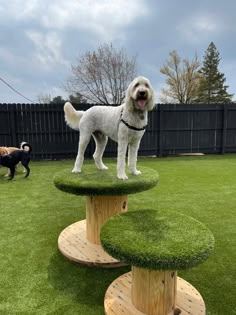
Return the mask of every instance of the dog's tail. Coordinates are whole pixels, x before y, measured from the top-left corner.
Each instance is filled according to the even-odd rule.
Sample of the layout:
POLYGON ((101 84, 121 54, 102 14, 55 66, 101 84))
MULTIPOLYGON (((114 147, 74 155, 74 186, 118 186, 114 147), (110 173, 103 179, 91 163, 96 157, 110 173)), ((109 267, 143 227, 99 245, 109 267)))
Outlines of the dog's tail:
POLYGON ((85 111, 76 111, 75 109, 70 102, 66 102, 64 106, 65 120, 68 126, 69 126, 73 129, 78 130, 79 128, 79 122, 84 112, 85 111))
POLYGON ((26 142, 22 142, 20 145, 20 149, 26 151, 27 152, 31 152, 32 150, 32 146, 28 143, 26 142))

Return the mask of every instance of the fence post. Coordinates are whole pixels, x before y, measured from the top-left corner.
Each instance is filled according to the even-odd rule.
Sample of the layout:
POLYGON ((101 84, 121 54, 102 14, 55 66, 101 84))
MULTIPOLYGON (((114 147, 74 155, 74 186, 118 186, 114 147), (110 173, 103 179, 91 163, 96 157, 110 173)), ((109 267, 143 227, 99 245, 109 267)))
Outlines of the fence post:
POLYGON ((10 128, 11 144, 13 146, 18 146, 17 140, 16 129, 16 104, 12 104, 8 107, 10 110, 10 128))
POLYGON ((161 157, 163 153, 163 126, 162 122, 163 110, 162 104, 159 104, 159 157, 161 157))
POLYGON ((224 154, 225 153, 225 149, 227 133, 227 120, 228 112, 228 108, 227 104, 224 104, 223 111, 223 122, 222 137, 222 141, 221 154, 224 154))

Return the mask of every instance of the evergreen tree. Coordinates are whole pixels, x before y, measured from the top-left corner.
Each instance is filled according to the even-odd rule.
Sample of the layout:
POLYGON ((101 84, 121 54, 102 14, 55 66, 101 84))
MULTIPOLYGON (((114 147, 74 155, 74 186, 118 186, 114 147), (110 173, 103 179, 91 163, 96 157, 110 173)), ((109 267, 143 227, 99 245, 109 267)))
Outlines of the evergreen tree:
POLYGON ((199 71, 201 77, 199 83, 199 89, 197 94, 196 103, 203 103, 207 104, 214 103, 228 103, 232 102, 233 94, 229 94, 227 91, 228 86, 224 84, 226 80, 224 74, 219 72, 218 68, 220 60, 221 60, 220 55, 214 43, 212 41, 206 50, 204 58, 203 65, 199 71))
POLYGON ((62 96, 57 96, 53 98, 51 102, 51 103, 58 104, 63 104, 67 101, 65 100, 64 100, 62 96))

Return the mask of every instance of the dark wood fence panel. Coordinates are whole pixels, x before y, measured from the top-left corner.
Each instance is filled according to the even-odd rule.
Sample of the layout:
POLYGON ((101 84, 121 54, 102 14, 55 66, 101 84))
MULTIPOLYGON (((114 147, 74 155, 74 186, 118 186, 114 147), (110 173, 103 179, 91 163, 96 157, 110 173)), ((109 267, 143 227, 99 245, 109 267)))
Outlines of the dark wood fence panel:
POLYGON ((205 105, 167 105, 161 104, 162 109, 160 111, 162 123, 162 149, 161 154, 167 155, 181 153, 190 152, 218 153, 221 151, 222 143, 222 122, 223 106, 215 105, 211 106, 205 105))
POLYGON ((236 152, 236 144, 235 146, 236 140, 236 106, 235 104, 231 105, 233 104, 226 106, 226 111, 225 109, 226 115, 226 120, 225 125, 226 123, 225 132, 227 133, 225 137, 225 152, 236 152))
POLYGON ((4 146, 5 143, 11 143, 11 121, 13 121, 12 113, 10 112, 9 107, 7 104, 4 104, 4 106, 1 106, 0 113, 0 146, 4 146))
MULTIPOLYGON (((236 152, 236 104, 213 104, 209 105, 199 104, 160 104, 156 106, 155 110, 149 113, 149 121, 147 129, 141 143, 139 155, 173 155, 181 153, 225 153, 236 152)), ((18 146, 23 141, 27 141, 33 146, 33 158, 38 159, 51 159, 74 158, 77 152, 79 137, 79 132, 71 129, 67 126, 64 120, 63 104, 0 104, 0 146, 18 146)), ((117 149, 117 144, 109 140, 104 156, 116 157, 117 149)), ((92 139, 86 151, 86 157, 92 157, 95 147, 94 142, 92 139)), ((81 104, 74 107, 80 110, 86 110, 93 105, 85 104, 81 104)))

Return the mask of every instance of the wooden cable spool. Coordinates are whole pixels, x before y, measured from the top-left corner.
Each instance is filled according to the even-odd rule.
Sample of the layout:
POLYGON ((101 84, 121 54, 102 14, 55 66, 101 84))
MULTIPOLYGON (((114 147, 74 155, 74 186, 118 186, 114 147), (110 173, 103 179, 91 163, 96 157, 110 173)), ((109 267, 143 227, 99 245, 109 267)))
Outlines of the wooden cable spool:
POLYGON ((109 256, 103 249, 100 244, 100 231, 103 224, 111 217, 128 211, 128 195, 147 190, 152 188, 158 183, 159 177, 157 173, 152 169, 145 167, 141 168, 142 175, 138 176, 130 176, 128 180, 119 180, 116 176, 116 165, 111 165, 107 171, 97 170, 94 165, 85 165, 81 174, 74 174, 68 169, 61 171, 54 176, 54 183, 57 188, 65 192, 77 195, 82 195, 86 196, 86 219, 72 224, 64 229, 59 236, 58 241, 58 247, 62 254, 69 259, 75 262, 92 266, 98 266, 106 268, 118 267, 125 264, 109 256))
POLYGON ((187 269, 195 266, 207 259, 214 247, 214 237, 207 227, 198 221, 192 218, 176 212, 163 210, 141 210, 122 214, 119 216, 111 217, 102 227, 100 236, 102 245, 106 252, 120 261, 131 265, 132 269, 130 273, 123 275, 114 281, 109 287, 106 293, 104 303, 106 315, 118 315, 122 314, 131 315, 178 315, 181 311, 181 315, 205 315, 205 304, 199 292, 190 284, 177 276, 177 270, 187 269), (119 230, 123 230, 121 236, 119 230))

